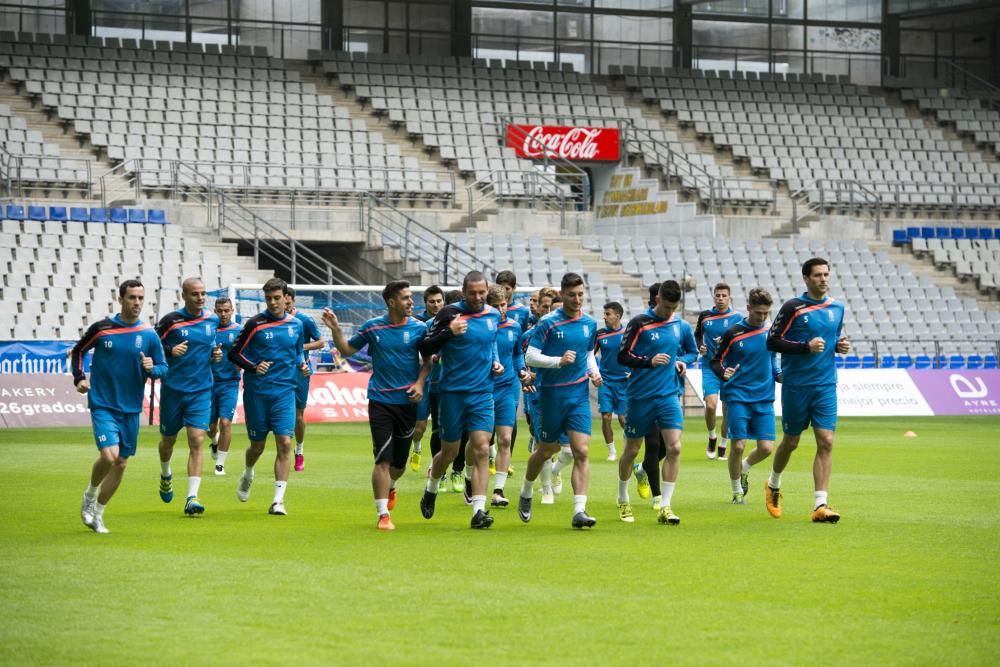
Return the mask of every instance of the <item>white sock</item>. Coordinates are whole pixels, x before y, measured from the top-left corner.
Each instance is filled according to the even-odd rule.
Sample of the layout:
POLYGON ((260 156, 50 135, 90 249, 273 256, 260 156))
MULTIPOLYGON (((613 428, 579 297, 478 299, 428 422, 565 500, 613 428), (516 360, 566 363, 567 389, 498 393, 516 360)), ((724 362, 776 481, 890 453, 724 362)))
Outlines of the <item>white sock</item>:
POLYGON ((768 486, 774 490, 780 489, 782 473, 777 473, 772 469, 769 477, 768 486))
POLYGON ((224 466, 226 458, 229 452, 220 450, 217 453, 217 465, 224 466))
POLYGON ((426 491, 435 495, 437 495, 439 486, 445 477, 435 478, 433 476, 429 478, 425 488, 426 491))
POLYGON ((561 471, 564 468, 572 463, 574 459, 572 452, 569 448, 562 448, 559 453, 558 457, 552 468, 552 473, 557 476, 561 471))
POLYGON ((85 495, 89 500, 94 500, 98 494, 99 486, 88 485, 86 490, 85 495))
POLYGON ((724 437, 723 437, 719 446, 724 449, 727 448, 728 440, 728 438, 724 437))
POLYGON ((574 515, 582 512, 586 512, 587 495, 574 495, 574 507, 573 511, 574 515))
POLYGON ((245 468, 243 474, 244 478, 250 481, 253 481, 255 475, 253 466, 249 466, 245 468))
POLYGON ((485 511, 486 495, 475 495, 471 497, 472 501, 472 510, 473 514, 479 511, 485 511))
POLYGON ((495 460, 497 453, 497 448, 495 444, 489 446, 489 458, 495 460))
POLYGON ((197 496, 200 487, 201 477, 188 477, 188 490, 187 497, 197 496))
POLYGON ((422 442, 421 440, 417 440, 414 444, 414 451, 417 453, 421 453, 421 446, 422 442))
POLYGON ((398 479, 391 479, 390 482, 390 489, 397 489, 398 479))
POLYGON ((388 498, 384 499, 375 499, 375 503, 377 514, 380 518, 383 515, 389 515, 388 504, 388 498))
POLYGON ((274 488, 274 496, 273 503, 283 503, 284 496, 287 485, 287 481, 275 481, 274 488))
POLYGON ((551 480, 552 474, 552 463, 550 459, 546 459, 542 467, 540 477, 541 485, 543 489, 550 489, 552 484, 551 480))
POLYGON ((520 497, 531 499, 533 494, 534 481, 528 480, 526 477, 523 482, 521 491, 520 493, 520 497))
POLYGON ((668 482, 664 480, 662 483, 661 488, 662 492, 661 507, 668 507, 671 505, 672 497, 676 484, 675 482, 668 482))
POLYGON ((172 473, 170 465, 170 461, 160 461, 161 469, 161 477, 171 477, 172 473))
POLYGON ((296 442, 294 453, 296 455, 303 455, 304 451, 304 441, 300 442, 296 442))
POLYGON ((741 470, 742 474, 748 474, 751 468, 752 464, 751 465, 746 457, 742 462, 741 470))
POLYGON ((211 438, 213 445, 218 446, 219 436, 221 434, 217 433, 211 438))
POLYGON ((471 480, 473 475, 473 471, 474 469, 472 464, 466 464, 464 470, 464 479, 471 480))
POLYGON ((612 454, 616 452, 616 446, 615 442, 606 443, 606 444, 609 454, 612 454))
POLYGON ((617 502, 620 504, 628 503, 629 501, 628 487, 629 481, 627 480, 623 481, 619 480, 618 483, 618 497, 617 502))
POLYGON ((503 491, 508 478, 508 474, 507 471, 500 471, 498 470, 495 476, 494 489, 498 490, 503 491))
POLYGON ((742 493, 742 488, 740 479, 731 480, 732 491, 734 494, 738 493, 742 493))
POLYGON ((102 518, 106 506, 96 502, 95 507, 95 518, 102 518))
POLYGON ((709 439, 716 439, 717 435, 715 429, 713 429, 709 431, 708 435, 709 439))
POLYGON ((823 505, 828 505, 828 491, 815 491, 814 494, 815 501, 814 502, 814 509, 815 509, 823 505))

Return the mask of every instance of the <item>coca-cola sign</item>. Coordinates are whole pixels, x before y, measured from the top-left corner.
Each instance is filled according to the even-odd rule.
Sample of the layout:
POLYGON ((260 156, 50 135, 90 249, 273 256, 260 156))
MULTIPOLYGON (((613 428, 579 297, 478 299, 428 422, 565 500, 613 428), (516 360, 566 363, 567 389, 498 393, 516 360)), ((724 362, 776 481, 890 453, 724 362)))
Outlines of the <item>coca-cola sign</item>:
POLYGON ((620 147, 619 130, 615 128, 604 128, 522 125, 507 125, 506 145, 515 149, 517 157, 537 159, 545 157, 563 159, 573 161, 618 161, 620 157, 620 147))

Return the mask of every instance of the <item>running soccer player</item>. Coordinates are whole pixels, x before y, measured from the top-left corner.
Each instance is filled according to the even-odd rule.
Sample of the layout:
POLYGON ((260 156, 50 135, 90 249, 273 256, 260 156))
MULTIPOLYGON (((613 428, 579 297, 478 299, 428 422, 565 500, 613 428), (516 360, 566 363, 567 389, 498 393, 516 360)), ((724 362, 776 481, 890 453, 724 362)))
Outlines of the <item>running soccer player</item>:
POLYGON ((173 498, 172 470, 170 464, 177 434, 183 427, 186 431, 189 453, 187 468, 188 484, 184 513, 189 516, 200 516, 206 509, 197 496, 200 486, 203 461, 203 445, 210 421, 213 384, 212 363, 221 360, 223 353, 215 341, 219 317, 204 308, 206 297, 205 286, 199 278, 186 278, 182 284, 184 307, 163 317, 156 327, 167 358, 168 370, 163 380, 160 395, 160 434, 159 454, 161 466, 159 492, 162 502, 169 503, 173 498))
MULTIPOLYGON (((443 371, 440 355, 431 355, 432 368, 426 384, 427 390, 431 397, 429 403, 430 415, 432 419, 432 428, 430 441, 432 458, 436 457, 441 448, 440 412, 439 408, 440 388, 440 382, 443 371)), ((465 448, 468 438, 468 433, 463 433, 459 451, 453 463, 453 470, 450 481, 447 475, 441 481, 439 485, 439 493, 460 492, 464 489, 462 471, 465 464, 465 448), (454 486, 457 480, 458 486, 454 486)), ((462 290, 451 290, 445 294, 445 306, 460 302, 463 297, 462 290)), ((427 473, 429 479, 431 466, 428 466, 427 473)))
MULTIPOLYGON (((533 327, 537 324, 538 318, 547 315, 551 310, 553 301, 557 295, 554 289, 546 287, 533 293, 532 308, 533 314, 528 319, 528 326, 522 335, 520 344, 522 355, 526 353, 533 327)), ((529 429, 529 452, 533 451, 537 442, 536 421, 537 407, 540 395, 536 392, 525 393, 524 412, 529 429)), ((526 367, 525 372, 531 375, 533 380, 535 374, 531 369, 526 367)), ((547 472, 543 477, 543 487, 548 479, 547 472)), ((543 504, 550 504, 545 502, 545 492, 543 488, 543 504)), ((549 495, 551 495, 551 488, 549 484, 549 495)))
POLYGON ((527 327, 534 326, 542 315, 539 308, 541 290, 535 290, 530 294, 529 301, 529 315, 527 319, 527 327))
POLYGON ((136 452, 143 397, 147 377, 160 378, 166 374, 167 367, 159 337, 148 324, 139 319, 144 301, 144 287, 139 280, 125 280, 119 287, 120 312, 91 325, 72 350, 71 363, 74 383, 78 393, 87 394, 93 431, 99 455, 92 467, 90 483, 84 494, 81 507, 81 518, 85 526, 100 534, 109 533, 103 522, 104 511, 120 484, 129 460, 136 452), (89 349, 94 349, 89 381, 83 370, 83 356, 89 349))
POLYGON ((304 335, 301 321, 286 312, 285 291, 286 283, 278 278, 271 278, 262 287, 266 309, 247 321, 228 355, 228 359, 244 370, 244 406, 249 445, 245 454, 245 469, 238 482, 237 495, 241 502, 248 501, 254 476, 254 466, 263 453, 268 433, 274 432, 276 447, 274 497, 267 513, 282 516, 287 515, 284 500, 291 465, 292 441, 295 424, 295 393, 299 376, 308 376, 310 370, 304 352, 304 335))
MULTIPOLYGON (((414 428, 413 441, 413 452, 410 458, 411 469, 415 472, 420 470, 422 448, 421 441, 426 431, 428 419, 431 414, 430 402, 431 393, 426 385, 424 394, 417 408, 417 420, 414 428)), ((444 292, 438 285, 431 285, 424 292, 423 297, 425 308, 423 312, 415 317, 419 320, 425 322, 432 320, 444 305, 444 292)))
MULTIPOLYGON (((295 400, 296 408, 294 463, 294 470, 300 472, 304 470, 304 440, 306 425, 304 414, 308 403, 310 382, 310 377, 298 375, 296 379, 297 383, 295 400)), ((304 335, 304 349, 307 361, 310 365, 310 376, 313 370, 309 355, 311 351, 323 349, 326 345, 314 318, 296 308, 296 294, 293 288, 286 286, 285 293, 286 311, 302 323, 304 335)))
POLYGON ((397 501, 397 483, 404 473, 416 418, 417 405, 423 396, 424 382, 430 370, 430 361, 421 364, 418 348, 427 331, 426 324, 412 316, 413 297, 408 281, 395 281, 387 284, 381 293, 388 309, 386 315, 367 320, 348 340, 342 332, 336 315, 329 308, 323 311, 323 322, 332 330, 334 346, 347 358, 367 345, 373 361, 368 388, 369 402, 369 420, 373 443, 374 463, 371 479, 377 515, 378 530, 395 530, 390 514, 397 501))
POLYGON ((711 362, 714 357, 719 337, 734 324, 743 318, 731 308, 731 291, 728 284, 721 282, 713 287, 714 308, 702 311, 699 315, 694 334, 701 356, 703 394, 705 405, 705 420, 709 438, 705 454, 710 459, 726 460, 727 427, 726 406, 723 400, 723 413, 721 427, 722 441, 717 449, 716 416, 719 401, 720 381, 713 372, 709 372, 711 362))
POLYGON ((770 330, 767 341, 767 350, 782 353, 781 365, 783 377, 782 406, 783 438, 774 455, 771 474, 766 489, 766 507, 773 518, 780 518, 782 512, 780 487, 782 474, 805 429, 812 425, 817 446, 813 467, 814 485, 814 509, 811 519, 817 523, 837 523, 841 516, 828 506, 828 492, 832 461, 832 450, 837 418, 837 375, 834 353, 847 354, 851 348, 847 336, 841 336, 845 311, 843 304, 829 296, 830 265, 827 260, 815 257, 802 264, 802 275, 807 289, 804 294, 783 304, 770 330))
POLYGON ((624 429, 627 404, 627 387, 628 369, 618 362, 618 352, 624 331, 624 327, 621 322, 624 311, 622 305, 617 302, 609 302, 603 306, 605 327, 598 329, 595 353, 599 358, 600 373, 603 380, 598 393, 598 402, 602 420, 602 431, 608 451, 607 461, 616 461, 617 455, 613 430, 613 417, 617 414, 620 425, 624 429))
POLYGON ((213 383, 209 430, 208 434, 211 439, 212 458, 215 462, 215 476, 225 476, 225 463, 231 443, 232 435, 232 421, 236 411, 241 375, 240 368, 228 360, 228 355, 238 335, 240 327, 233 319, 234 312, 233 303, 229 297, 218 297, 215 302, 214 310, 219 319, 216 335, 216 346, 222 350, 223 358, 212 362, 213 383))
POLYGON ((671 504, 679 469, 680 439, 683 426, 683 412, 679 395, 687 365, 697 359, 697 349, 690 325, 677 313, 681 298, 681 286, 673 279, 660 284, 658 305, 631 319, 626 328, 619 352, 619 362, 632 369, 628 383, 628 402, 625 432, 626 444, 619 463, 618 507, 620 520, 630 523, 634 521, 628 495, 628 482, 633 470, 633 462, 652 424, 658 424, 666 450, 662 471, 662 498, 658 518, 659 524, 678 525, 681 519, 672 511, 671 504))
POLYGON ((728 463, 733 504, 746 504, 745 498, 749 487, 748 478, 751 467, 767 458, 773 451, 775 437, 774 382, 781 382, 781 373, 775 353, 767 351, 768 318, 773 301, 769 293, 760 287, 749 291, 747 316, 726 330, 720 338, 711 365, 711 371, 722 381, 721 398, 728 407, 728 426, 732 449, 728 463), (742 457, 747 440, 757 440, 757 446, 746 458, 742 457))
POLYGON ((473 270, 465 276, 463 283, 463 300, 442 309, 435 318, 420 346, 420 352, 426 357, 439 353, 443 367, 439 388, 439 414, 441 421, 441 450, 434 458, 429 479, 420 503, 422 515, 429 520, 433 516, 440 482, 459 451, 463 432, 468 432, 467 463, 472 466, 471 495, 473 514, 470 526, 475 529, 490 528, 494 519, 485 508, 487 487, 489 482, 488 457, 489 438, 494 429, 493 376, 502 374, 504 370, 497 357, 496 340, 500 322, 500 312, 486 304, 488 285, 485 275, 473 270))
MULTIPOLYGON (((518 325, 517 338, 526 329, 529 311, 523 304, 517 303, 513 299, 517 284, 516 274, 509 270, 503 270, 498 273, 495 280, 495 284, 504 288, 506 296, 506 319, 514 322, 518 325)), ((518 400, 520 396, 520 382, 516 382, 513 390, 516 394, 514 402, 514 408, 515 412, 514 423, 510 438, 510 454, 512 454, 517 434, 516 413, 518 400)), ((497 446, 495 442, 496 434, 490 445, 489 461, 490 475, 496 475, 497 446)), ((512 468, 504 468, 508 475, 512 472, 512 468)), ((508 464, 511 457, 507 455, 508 464)), ((515 338, 515 348, 517 342, 515 338)))
POLYGON ((586 513, 587 492, 589 480, 588 450, 592 426, 588 381, 600 387, 601 377, 594 353, 597 325, 595 320, 582 312, 585 295, 584 281, 577 273, 566 273, 561 280, 562 307, 542 318, 534 328, 525 357, 525 364, 539 369, 535 383, 541 395, 538 434, 540 442, 529 458, 518 504, 519 515, 522 521, 529 522, 531 518, 533 486, 545 462, 560 450, 559 435, 566 432, 573 456, 572 486, 575 494, 571 526, 578 529, 594 527, 597 521, 586 513))

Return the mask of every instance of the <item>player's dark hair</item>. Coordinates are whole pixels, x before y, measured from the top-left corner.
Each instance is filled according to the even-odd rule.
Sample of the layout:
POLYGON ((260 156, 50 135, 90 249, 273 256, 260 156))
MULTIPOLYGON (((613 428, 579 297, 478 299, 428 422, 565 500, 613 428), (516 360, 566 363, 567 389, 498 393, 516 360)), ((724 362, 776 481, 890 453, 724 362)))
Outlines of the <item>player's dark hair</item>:
POLYGON ((681 299, 682 291, 679 283, 674 280, 666 280, 661 283, 658 293, 661 302, 668 303, 678 303, 681 299))
POLYGON ((262 290, 265 294, 270 292, 281 291, 284 295, 287 284, 284 280, 275 277, 266 281, 262 287, 262 290))
POLYGON ((565 273, 562 278, 560 286, 562 290, 572 289, 573 288, 584 285, 584 279, 578 274, 573 272, 565 273))
POLYGON ((539 301, 544 298, 555 299, 557 295, 557 293, 553 288, 549 287, 543 287, 538 291, 539 295, 539 301))
POLYGON ((388 304, 389 300, 397 297, 401 291, 410 287, 409 281, 392 281, 386 285, 382 292, 383 300, 388 304))
POLYGON ((604 304, 603 309, 606 310, 611 310, 615 312, 619 317, 623 317, 624 311, 622 306, 619 302, 612 301, 604 304))
POLYGON ((461 290, 449 290, 445 295, 445 305, 455 303, 462 300, 463 294, 461 290))
POLYGON ((296 297, 296 293, 294 289, 295 288, 289 287, 291 286, 286 285, 283 292, 284 292, 285 296, 288 296, 295 300, 296 297))
POLYGON ((807 277, 811 275, 812 270, 814 267, 824 265, 829 267, 829 262, 825 259, 817 257, 814 257, 807 260, 802 266, 802 275, 807 277))
POLYGON ((648 289, 649 296, 648 305, 651 307, 655 307, 656 303, 656 299, 659 293, 661 283, 657 282, 650 285, 648 289))
POLYGON ((215 306, 222 305, 232 304, 232 300, 227 296, 222 296, 215 299, 215 306))
POLYGON ((437 285, 432 285, 425 289, 423 296, 425 302, 429 297, 441 294, 443 299, 444 293, 441 287, 437 285))
POLYGON ((480 282, 484 282, 489 285, 487 278, 483 272, 479 271, 470 271, 465 276, 462 287, 463 291, 472 283, 480 282))
POLYGON ((122 298, 124 297, 128 289, 138 287, 144 287, 142 281, 135 279, 128 279, 121 283, 119 289, 119 297, 122 298))
POLYGON ((719 282, 714 286, 713 291, 713 296, 718 290, 723 290, 727 292, 727 293, 731 293, 731 288, 727 283, 723 282, 719 282))
POLYGON ((750 307, 763 305, 770 306, 773 304, 773 300, 768 291, 762 288, 752 288, 748 295, 748 304, 750 307))
POLYGON ((559 304, 563 303, 563 299, 559 293, 556 293, 553 297, 551 301, 551 305, 554 306, 557 304, 559 304))
POLYGON ((494 281, 495 283, 507 286, 516 290, 517 282, 516 276, 512 270, 503 270, 497 274, 494 281))

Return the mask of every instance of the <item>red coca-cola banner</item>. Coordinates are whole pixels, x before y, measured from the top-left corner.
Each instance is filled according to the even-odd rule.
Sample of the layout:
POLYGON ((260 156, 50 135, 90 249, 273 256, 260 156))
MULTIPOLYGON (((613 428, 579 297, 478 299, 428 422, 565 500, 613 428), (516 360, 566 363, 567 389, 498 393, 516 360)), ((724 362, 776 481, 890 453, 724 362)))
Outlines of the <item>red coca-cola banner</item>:
POLYGON ((604 128, 522 125, 507 125, 506 146, 514 148, 518 157, 538 159, 545 157, 563 159, 573 161, 618 161, 620 157, 620 137, 618 128, 604 128))

